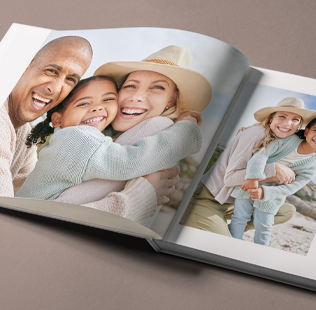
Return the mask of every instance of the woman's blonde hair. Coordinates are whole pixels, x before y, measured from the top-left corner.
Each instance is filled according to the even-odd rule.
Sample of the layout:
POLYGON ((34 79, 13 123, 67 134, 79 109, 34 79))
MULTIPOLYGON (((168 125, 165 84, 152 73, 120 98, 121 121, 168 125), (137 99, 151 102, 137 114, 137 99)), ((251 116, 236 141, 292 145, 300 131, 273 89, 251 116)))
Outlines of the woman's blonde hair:
POLYGON ((174 100, 172 97, 172 101, 174 101, 174 105, 173 106, 169 108, 164 110, 160 116, 166 117, 172 120, 178 118, 182 111, 181 107, 178 104, 177 106, 177 101, 179 96, 179 92, 176 84, 175 83, 175 88, 174 92, 176 96, 176 97, 174 100))
MULTIPOLYGON (((272 131, 270 127, 272 119, 276 113, 277 112, 272 112, 266 119, 260 123, 255 123, 254 125, 247 127, 242 127, 237 133, 241 132, 251 127, 256 126, 263 126, 265 129, 265 138, 262 139, 257 142, 252 152, 253 154, 259 151, 266 149, 269 143, 278 138, 272 131)), ((299 129, 300 128, 303 120, 301 117, 299 129)))

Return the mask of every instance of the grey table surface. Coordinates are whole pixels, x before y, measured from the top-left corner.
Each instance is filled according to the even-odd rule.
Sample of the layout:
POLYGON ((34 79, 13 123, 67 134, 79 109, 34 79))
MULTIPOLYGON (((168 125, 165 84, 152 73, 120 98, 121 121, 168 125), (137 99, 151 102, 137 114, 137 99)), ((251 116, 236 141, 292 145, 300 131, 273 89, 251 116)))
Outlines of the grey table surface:
MULTIPOLYGON (((169 255, 154 252, 146 241, 105 231, 0 209, 0 309, 191 309, 306 309, 315 307, 316 294, 309 291, 169 255)), ((315 24, 316 2, 284 0, 268 1, 246 0, 202 0, 173 0, 95 1, 71 0, 63 1, 13 0, 6 2, 1 0, 0 39, 13 22, 62 30, 145 26, 175 28, 198 32, 229 43, 247 55, 252 65, 309 77, 316 78, 316 39, 315 24)))

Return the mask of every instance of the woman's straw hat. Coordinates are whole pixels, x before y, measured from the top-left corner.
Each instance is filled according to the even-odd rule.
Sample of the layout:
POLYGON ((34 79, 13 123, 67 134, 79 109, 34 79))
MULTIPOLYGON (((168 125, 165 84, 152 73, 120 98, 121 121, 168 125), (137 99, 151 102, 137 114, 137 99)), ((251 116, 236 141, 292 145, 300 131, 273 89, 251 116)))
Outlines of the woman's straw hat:
POLYGON ((282 100, 278 103, 276 107, 269 107, 263 108, 254 113, 254 117, 257 121, 261 122, 265 120, 271 113, 283 111, 286 112, 291 112, 300 115, 302 118, 302 127, 305 127, 312 119, 316 118, 316 111, 310 110, 305 109, 304 102, 303 100, 293 97, 289 97, 282 100))
POLYGON ((211 101, 212 95, 212 88, 208 80, 201 74, 191 69, 193 65, 193 56, 190 51, 182 47, 173 45, 164 48, 142 60, 143 61, 132 61, 110 62, 101 66, 95 71, 94 75, 105 75, 113 77, 121 87, 122 79, 127 75, 135 71, 139 71, 143 70, 156 72, 166 76, 172 80, 176 84, 179 91, 179 95, 177 103, 181 108, 184 111, 188 110, 203 111, 211 101))

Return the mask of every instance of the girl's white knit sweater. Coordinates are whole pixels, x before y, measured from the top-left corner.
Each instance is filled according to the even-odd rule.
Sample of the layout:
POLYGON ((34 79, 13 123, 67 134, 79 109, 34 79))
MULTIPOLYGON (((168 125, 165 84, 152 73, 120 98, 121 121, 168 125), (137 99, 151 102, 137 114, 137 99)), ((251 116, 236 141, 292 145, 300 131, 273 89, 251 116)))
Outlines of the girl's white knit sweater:
POLYGON ((197 125, 189 121, 180 121, 168 129, 157 134, 138 141, 131 145, 123 146, 113 142, 110 137, 106 137, 98 130, 90 126, 75 126, 62 129, 58 128, 50 140, 48 146, 41 150, 38 161, 35 168, 16 195, 20 197, 49 200, 55 199, 66 189, 88 179, 101 178, 116 180, 128 180, 170 167, 176 161, 199 151, 202 143, 202 137, 200 129, 197 125))

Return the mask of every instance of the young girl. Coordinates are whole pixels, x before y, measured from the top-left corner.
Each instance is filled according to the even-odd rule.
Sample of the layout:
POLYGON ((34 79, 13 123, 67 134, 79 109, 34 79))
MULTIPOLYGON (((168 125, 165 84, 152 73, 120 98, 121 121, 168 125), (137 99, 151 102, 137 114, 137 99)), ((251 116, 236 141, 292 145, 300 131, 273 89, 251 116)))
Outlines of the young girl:
MULTIPOLYGON (((119 111, 111 125, 115 131, 120 133, 114 142, 124 145, 128 145, 140 139, 157 133, 173 125, 173 120, 177 119, 180 113, 193 109, 200 112, 204 110, 211 100, 212 94, 212 87, 204 76, 192 70, 193 58, 191 52, 181 46, 169 46, 140 61, 126 61, 106 63, 96 70, 95 74, 113 76, 120 86, 118 99, 119 111)), ((108 193, 121 191, 127 182, 98 179, 87 181, 68 189, 59 196, 55 201, 78 204, 87 206, 114 213, 112 208, 110 209, 101 202, 108 193)), ((152 214, 144 221, 138 221, 144 225, 149 226, 154 215, 147 210, 143 210, 142 214, 152 214)), ((124 209, 133 209, 130 213, 136 212, 137 206, 133 206, 124 209)), ((115 213, 122 209, 117 207, 115 213)), ((121 212, 116 214, 120 215, 125 213, 121 212)), ((160 210, 157 206, 156 213, 160 210)))
MULTIPOLYGON (((35 168, 16 195, 18 197, 51 200, 55 199, 66 189, 88 179, 101 178, 119 180, 127 180, 151 173, 168 167, 180 157, 187 156, 198 151, 201 145, 201 134, 195 118, 190 116, 184 116, 183 120, 166 130, 128 146, 121 146, 113 142, 110 137, 106 137, 101 133, 112 121, 117 113, 117 93, 116 84, 110 77, 97 76, 80 81, 66 99, 56 107, 48 112, 46 120, 35 127, 30 136, 27 144, 37 143, 39 137, 42 144, 51 131, 50 122, 55 129, 48 146, 41 150, 38 161, 35 168)), ((200 119, 199 113, 192 113, 196 118, 200 119)))
MULTIPOLYGON (((282 135, 268 144, 264 142, 259 141, 259 145, 255 148, 253 157, 249 160, 246 170, 246 180, 241 187, 235 187, 231 195, 235 200, 234 211, 229 229, 232 236, 241 240, 247 223, 250 219, 252 212, 254 213, 254 221, 255 231, 254 242, 260 244, 268 246, 271 234, 271 229, 274 222, 274 217, 280 206, 284 203, 287 196, 295 193, 310 181, 316 175, 316 119, 312 119, 306 127, 305 131, 301 130, 294 135, 289 136, 282 139, 282 135), (273 182, 264 184, 259 187, 258 181, 266 178, 264 171, 266 164, 277 163, 287 166, 296 173, 295 181, 286 185, 277 185, 273 182)), ((267 117, 267 122, 270 122, 270 128, 282 132, 284 136, 287 131, 287 127, 282 127, 282 112, 277 112, 267 117)), ((263 114, 269 113, 266 109, 263 114)), ((289 99, 287 105, 292 102, 289 99)), ((272 177, 269 181, 275 181, 272 177)))

